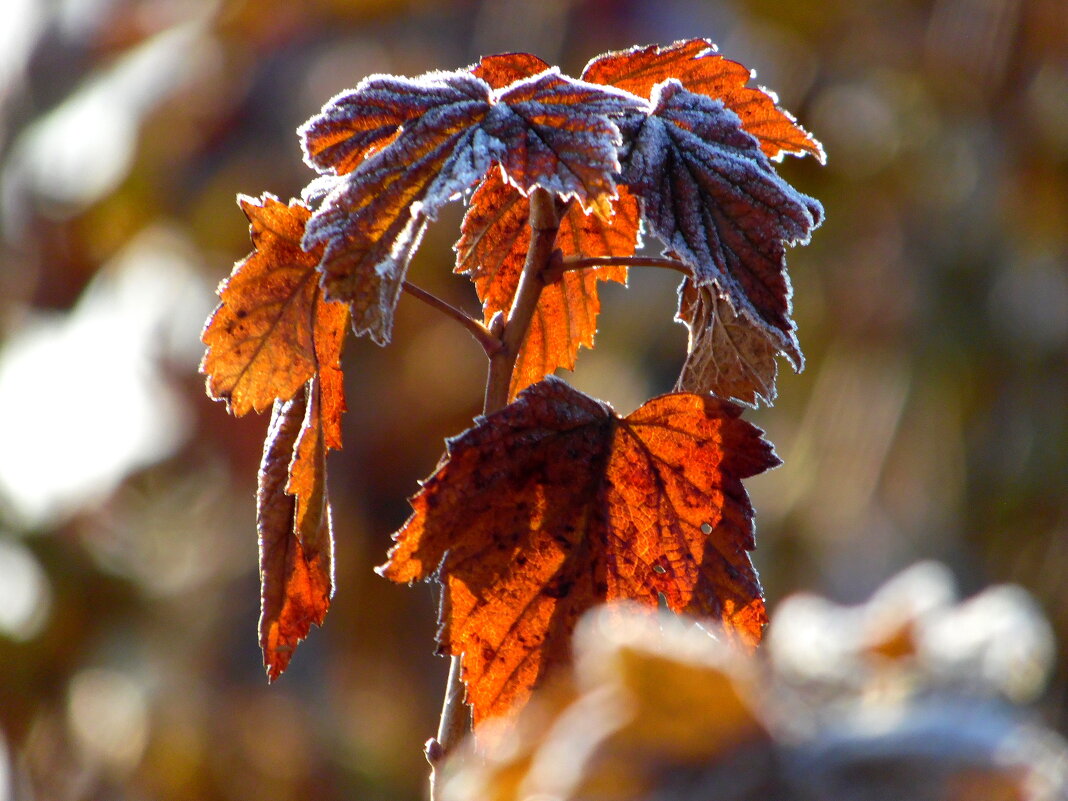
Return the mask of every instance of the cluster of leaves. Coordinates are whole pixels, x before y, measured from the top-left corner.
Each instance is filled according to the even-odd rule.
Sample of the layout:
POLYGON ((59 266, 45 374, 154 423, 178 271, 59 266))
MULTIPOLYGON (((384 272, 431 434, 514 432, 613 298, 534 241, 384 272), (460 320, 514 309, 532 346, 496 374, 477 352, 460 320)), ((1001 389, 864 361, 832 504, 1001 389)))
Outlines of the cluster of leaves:
POLYGON ((508 360, 507 406, 490 403, 471 429, 450 441, 440 466, 412 499, 413 511, 380 573, 398 582, 437 579, 443 586, 439 648, 462 659, 475 723, 511 709, 569 655, 571 633, 579 614, 601 602, 628 599, 710 617, 747 646, 759 641, 766 618, 761 588, 747 552, 753 548, 753 511, 740 481, 779 463, 759 430, 742 420, 735 399, 751 404, 774 399, 776 353, 803 364, 791 314, 785 247, 806 241, 823 214, 819 204, 782 181, 769 161, 788 153, 823 158, 822 147, 761 89, 748 87, 749 70, 720 56, 705 39, 600 55, 575 80, 528 53, 486 57, 472 68, 408 78, 375 74, 332 100, 299 130, 306 160, 318 173, 299 201, 241 198, 255 248, 220 289, 221 302, 204 331, 209 394, 238 414, 274 407, 260 472, 259 511, 262 592, 261 643, 270 678, 280 674, 312 623, 321 623, 333 591, 333 543, 325 477, 326 452, 341 447, 339 419, 345 407, 339 358, 345 328, 387 344, 410 260, 428 224, 454 198, 469 201, 456 249, 456 271, 471 276, 483 308, 483 321, 468 320, 493 358, 508 360), (689 354, 676 393, 653 399, 626 417, 547 374, 573 365, 580 346, 593 346, 600 280, 623 281, 640 245, 643 226, 664 243, 664 263, 684 273, 678 316, 691 330, 689 354), (549 203, 548 220, 538 216, 538 198, 549 203))

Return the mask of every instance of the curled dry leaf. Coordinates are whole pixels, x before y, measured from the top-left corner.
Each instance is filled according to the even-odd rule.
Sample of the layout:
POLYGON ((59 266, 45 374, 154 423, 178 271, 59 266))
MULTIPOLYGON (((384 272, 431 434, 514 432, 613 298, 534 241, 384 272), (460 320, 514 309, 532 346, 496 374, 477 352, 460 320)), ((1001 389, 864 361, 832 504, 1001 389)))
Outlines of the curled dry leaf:
POLYGON ((759 640, 766 617, 759 582, 747 552, 753 548, 753 511, 741 481, 779 463, 760 431, 739 418, 740 407, 704 395, 674 394, 653 399, 623 419, 606 406, 551 377, 523 392, 515 402, 449 442, 446 457, 412 500, 414 514, 395 536, 397 542, 380 573, 399 583, 436 577, 443 585, 439 646, 443 652, 463 656, 464 678, 476 723, 508 711, 567 658, 574 623, 585 610, 607 601, 630 599, 655 607, 662 596, 672 610, 689 612, 720 621, 729 637, 751 646, 759 640))
MULTIPOLYGON (((474 194, 462 225, 460 238, 455 247, 457 254, 456 271, 472 275, 488 323, 498 311, 508 312, 517 287, 530 241, 529 200, 494 171, 485 179, 474 194)), ((558 368, 573 369, 579 346, 593 347, 600 304, 597 289, 599 279, 626 283, 625 266, 606 266, 564 273, 560 280, 544 287, 527 333, 518 353, 509 398, 558 368)), ((585 214, 579 204, 570 203, 561 218, 556 244, 565 257, 591 255, 624 257, 633 255, 640 242, 640 223, 637 199, 622 186, 608 219, 595 214, 585 214)))
POLYGON ((689 328, 688 353, 676 386, 679 391, 710 393, 726 399, 734 399, 756 407, 761 402, 770 405, 775 401, 777 368, 775 359, 778 348, 763 331, 743 315, 736 314, 728 300, 713 287, 696 287, 689 278, 679 287, 679 308, 676 318, 689 328))
POLYGON ((306 390, 287 402, 275 404, 260 468, 257 498, 257 528, 259 544, 261 590, 260 643, 269 679, 274 680, 285 670, 298 643, 307 635, 312 624, 322 625, 333 593, 333 538, 326 489, 326 436, 322 413, 322 395, 318 379, 309 380, 306 390))
POLYGON ((618 169, 619 130, 610 118, 639 107, 637 99, 623 92, 577 81, 550 69, 499 89, 467 71, 433 73, 414 79, 377 75, 363 81, 353 92, 337 97, 302 129, 307 159, 323 173, 345 174, 327 194, 308 224, 303 244, 309 249, 323 246, 323 285, 329 298, 351 302, 354 329, 383 344, 390 339, 393 311, 408 264, 426 225, 450 199, 472 188, 495 162, 501 166, 511 183, 527 194, 538 186, 562 197, 573 197, 589 209, 616 195, 613 175, 618 169), (354 166, 351 153, 367 154, 367 141, 385 142, 375 126, 378 109, 391 108, 383 123, 391 125, 408 115, 390 142, 354 166), (333 133, 352 129, 356 143, 351 149, 333 133))
POLYGON ((596 57, 584 69, 582 77, 589 82, 613 85, 642 97, 650 97, 655 86, 668 79, 676 79, 689 91, 706 95, 721 102, 739 116, 746 131, 757 138, 765 155, 776 160, 784 154, 802 155, 811 154, 824 164, 825 155, 821 144, 801 127, 788 112, 777 106, 775 95, 761 88, 751 88, 746 85, 753 74, 747 67, 718 55, 716 45, 705 39, 693 39, 676 42, 664 47, 657 46, 637 47, 596 57))
POLYGON ((236 265, 231 275, 220 287, 221 302, 207 322, 202 338, 207 348, 200 370, 207 375, 208 394, 214 399, 227 401, 228 408, 236 415, 265 410, 277 400, 290 400, 316 372, 320 363, 337 367, 348 314, 345 305, 326 301, 319 287, 316 268, 323 251, 319 248, 306 253, 300 245, 310 210, 295 200, 287 205, 266 193, 260 199, 239 196, 239 204, 249 220, 254 252, 236 265))
POLYGON ((719 101, 687 91, 678 81, 670 80, 654 88, 650 115, 631 115, 623 125, 625 138, 632 144, 623 168, 623 181, 641 200, 646 221, 668 248, 692 268, 696 286, 716 285, 729 299, 733 307, 761 325, 799 369, 802 359, 790 313, 790 287, 786 272, 786 244, 805 243, 822 218, 821 204, 794 189, 777 175, 755 138, 743 130, 739 118, 719 101))

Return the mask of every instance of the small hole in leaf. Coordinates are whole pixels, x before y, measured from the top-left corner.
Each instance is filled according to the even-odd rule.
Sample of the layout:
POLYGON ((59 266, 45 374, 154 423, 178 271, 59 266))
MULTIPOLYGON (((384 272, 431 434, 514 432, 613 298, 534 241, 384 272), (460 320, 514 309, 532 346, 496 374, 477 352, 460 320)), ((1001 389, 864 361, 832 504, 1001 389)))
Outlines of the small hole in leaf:
POLYGON ((712 533, 712 526, 707 523, 703 523, 701 526, 702 533, 707 535, 712 533))

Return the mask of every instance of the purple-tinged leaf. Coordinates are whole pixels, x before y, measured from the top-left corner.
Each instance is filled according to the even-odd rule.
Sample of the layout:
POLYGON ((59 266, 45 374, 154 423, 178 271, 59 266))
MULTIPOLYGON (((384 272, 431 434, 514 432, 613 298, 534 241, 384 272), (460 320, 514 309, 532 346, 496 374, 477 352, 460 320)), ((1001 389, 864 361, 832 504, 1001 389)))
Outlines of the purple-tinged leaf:
POLYGON ((757 140, 743 129, 740 118, 717 100, 687 91, 678 81, 670 80, 658 85, 652 94, 653 110, 648 116, 632 115, 622 124, 631 148, 624 160, 622 179, 642 201, 644 214, 653 232, 666 243, 668 249, 692 268, 695 286, 718 286, 736 310, 764 328, 799 369, 802 359, 790 313, 790 286, 786 271, 786 245, 804 244, 823 217, 819 202, 799 192, 778 176, 757 140))

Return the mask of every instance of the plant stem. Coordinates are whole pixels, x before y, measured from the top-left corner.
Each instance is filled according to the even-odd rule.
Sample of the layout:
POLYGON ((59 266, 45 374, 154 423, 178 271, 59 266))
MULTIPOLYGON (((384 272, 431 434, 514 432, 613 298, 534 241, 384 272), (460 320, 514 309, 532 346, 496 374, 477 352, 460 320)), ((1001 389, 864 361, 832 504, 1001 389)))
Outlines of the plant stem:
POLYGON ((502 350, 490 358, 483 413, 489 414, 502 408, 508 403, 511 379, 518 353, 527 332, 545 282, 545 274, 551 264, 559 225, 559 218, 553 197, 540 187, 530 194, 530 223, 532 234, 525 262, 502 336, 502 350))
POLYGON ((570 257, 562 259, 546 276, 547 283, 557 279, 565 272, 593 267, 606 266, 651 267, 670 269, 691 276, 692 272, 691 268, 682 262, 675 259, 638 256, 634 257, 596 257, 586 258, 570 257))
POLYGON ((501 350, 502 346, 501 340, 496 336, 483 324, 466 313, 433 294, 405 280, 402 285, 402 290, 462 324, 482 346, 489 358, 501 350))
MULTIPOLYGON (((483 413, 492 414, 508 404, 511 379, 519 349, 525 337, 545 283, 544 275, 552 263, 559 221, 555 200, 547 191, 539 188, 530 195, 530 223, 532 234, 524 266, 507 319, 497 318, 486 333, 501 344, 495 353, 490 354, 483 413)), ((426 752, 432 766, 431 781, 431 801, 438 801, 437 770, 442 761, 462 739, 469 729, 468 714, 464 701, 465 690, 462 679, 461 656, 452 656, 436 741, 428 742, 426 752)))

